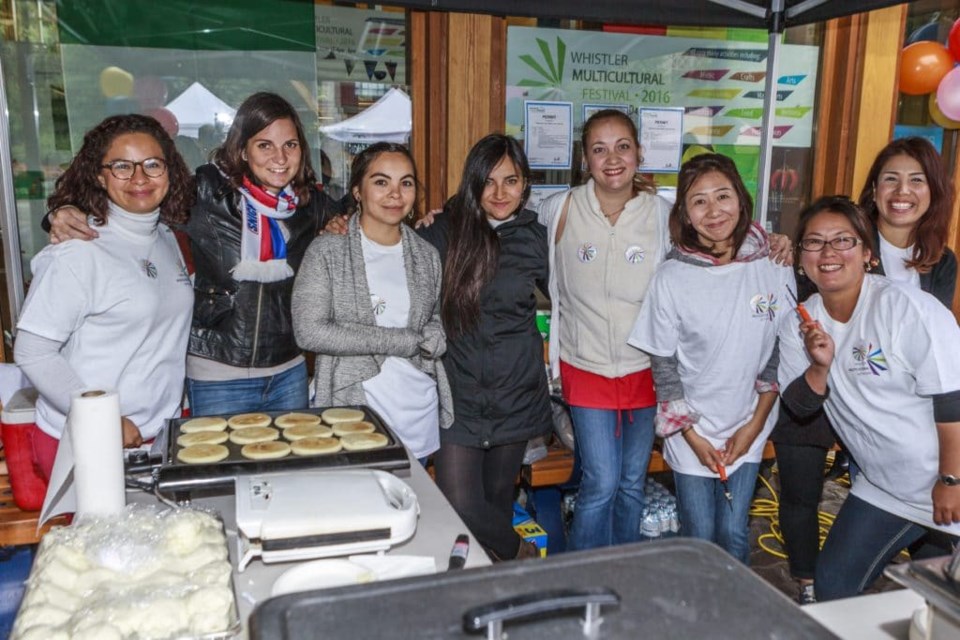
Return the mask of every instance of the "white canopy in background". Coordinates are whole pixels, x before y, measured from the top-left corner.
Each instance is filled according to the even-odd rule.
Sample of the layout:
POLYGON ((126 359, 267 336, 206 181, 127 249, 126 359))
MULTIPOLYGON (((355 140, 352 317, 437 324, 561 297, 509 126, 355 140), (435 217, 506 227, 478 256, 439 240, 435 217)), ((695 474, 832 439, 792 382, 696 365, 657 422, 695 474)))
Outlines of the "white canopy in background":
POLYGON ((219 122, 226 129, 233 121, 236 110, 216 96, 199 82, 195 82, 181 94, 164 107, 175 115, 179 123, 179 135, 195 138, 199 138, 199 128, 205 125, 214 125, 219 122))
POLYGON ((400 89, 391 88, 386 94, 365 110, 353 117, 335 124, 320 127, 320 131, 326 136, 334 140, 346 143, 370 144, 376 142, 391 142, 404 144, 408 141, 412 127, 412 113, 410 97, 400 89))

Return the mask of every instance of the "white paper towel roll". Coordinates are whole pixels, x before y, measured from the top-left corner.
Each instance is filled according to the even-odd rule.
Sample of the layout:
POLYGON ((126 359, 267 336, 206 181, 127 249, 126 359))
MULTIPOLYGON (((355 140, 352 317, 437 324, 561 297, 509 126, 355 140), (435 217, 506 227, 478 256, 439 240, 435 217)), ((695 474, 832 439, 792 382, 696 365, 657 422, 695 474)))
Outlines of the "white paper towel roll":
POLYGON ((119 399, 116 392, 100 391, 85 391, 72 395, 68 422, 74 457, 74 480, 76 495, 77 515, 88 514, 102 515, 116 513, 122 510, 126 504, 122 431, 119 399))

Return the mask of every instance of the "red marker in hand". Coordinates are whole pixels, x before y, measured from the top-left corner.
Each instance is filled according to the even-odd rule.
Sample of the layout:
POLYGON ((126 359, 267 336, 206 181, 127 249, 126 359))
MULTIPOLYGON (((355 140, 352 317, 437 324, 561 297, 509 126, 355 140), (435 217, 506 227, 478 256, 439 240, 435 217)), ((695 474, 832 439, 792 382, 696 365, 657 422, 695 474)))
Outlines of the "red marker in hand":
POLYGON ((722 462, 717 462, 716 464, 719 477, 723 490, 724 495, 732 510, 732 503, 733 497, 728 487, 728 478, 725 467, 722 462))
POLYGON ((810 323, 814 321, 806 309, 803 304, 798 301, 796 296, 787 284, 785 286, 787 291, 795 306, 796 311, 803 322, 810 323))

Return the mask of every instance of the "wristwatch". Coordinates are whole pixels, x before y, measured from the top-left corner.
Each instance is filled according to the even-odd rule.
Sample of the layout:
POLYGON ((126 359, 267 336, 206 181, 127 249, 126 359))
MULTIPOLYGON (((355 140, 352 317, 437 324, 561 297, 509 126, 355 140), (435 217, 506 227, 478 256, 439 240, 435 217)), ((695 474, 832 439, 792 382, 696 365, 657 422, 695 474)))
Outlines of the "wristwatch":
POLYGON ((939 481, 947 486, 956 486, 960 485, 960 477, 955 476, 950 474, 939 474, 939 481))

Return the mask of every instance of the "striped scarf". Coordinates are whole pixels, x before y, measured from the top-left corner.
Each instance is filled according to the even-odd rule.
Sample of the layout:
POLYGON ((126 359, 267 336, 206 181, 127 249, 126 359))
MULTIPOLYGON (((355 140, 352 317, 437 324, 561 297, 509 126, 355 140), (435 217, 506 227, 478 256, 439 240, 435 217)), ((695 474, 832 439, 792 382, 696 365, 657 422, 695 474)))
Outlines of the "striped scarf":
POLYGON ((241 243, 241 260, 232 270, 234 280, 241 281, 274 282, 284 280, 295 275, 287 261, 287 240, 289 232, 281 222, 295 214, 298 206, 298 197, 284 189, 275 196, 254 184, 245 176, 240 190, 243 221, 241 243))

